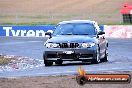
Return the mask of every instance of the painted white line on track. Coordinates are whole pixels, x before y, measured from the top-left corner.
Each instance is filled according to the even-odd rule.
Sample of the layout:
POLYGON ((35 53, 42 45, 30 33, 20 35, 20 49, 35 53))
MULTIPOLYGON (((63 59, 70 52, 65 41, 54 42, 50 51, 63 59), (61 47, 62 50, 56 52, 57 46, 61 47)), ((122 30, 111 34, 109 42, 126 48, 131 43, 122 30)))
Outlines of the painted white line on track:
MULTIPOLYGON (((68 71, 64 72, 58 72, 46 73, 38 73, 35 75, 42 76, 43 75, 44 76, 48 76, 57 75, 55 76, 60 75, 67 75, 78 74, 78 72, 76 71, 68 71)), ((112 69, 107 70, 109 69, 101 69, 97 71, 89 70, 85 70, 87 73, 90 72, 88 73, 93 72, 97 72, 100 71, 98 72, 103 71, 111 71, 112 69)), ((113 69, 112 73, 113 72, 116 70, 122 70, 120 69, 113 69)))

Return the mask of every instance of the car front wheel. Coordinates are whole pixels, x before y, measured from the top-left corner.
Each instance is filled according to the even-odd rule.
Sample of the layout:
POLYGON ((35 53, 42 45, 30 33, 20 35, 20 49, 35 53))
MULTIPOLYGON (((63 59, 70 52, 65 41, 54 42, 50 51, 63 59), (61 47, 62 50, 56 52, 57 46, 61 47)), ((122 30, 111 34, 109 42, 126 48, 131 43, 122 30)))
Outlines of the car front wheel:
POLYGON ((46 61, 46 59, 44 62, 45 66, 52 66, 53 64, 54 63, 50 61, 46 61))
POLYGON ((100 51, 98 47, 96 51, 96 56, 92 61, 93 64, 97 64, 100 63, 100 51))
POLYGON ((108 60, 108 49, 106 47, 105 54, 105 55, 103 59, 101 59, 101 62, 107 62, 108 60))
POLYGON ((55 64, 60 65, 62 65, 63 61, 59 60, 55 62, 55 64))
POLYGON ((43 56, 45 66, 52 66, 53 64, 53 62, 51 61, 46 60, 46 58, 47 57, 43 56))

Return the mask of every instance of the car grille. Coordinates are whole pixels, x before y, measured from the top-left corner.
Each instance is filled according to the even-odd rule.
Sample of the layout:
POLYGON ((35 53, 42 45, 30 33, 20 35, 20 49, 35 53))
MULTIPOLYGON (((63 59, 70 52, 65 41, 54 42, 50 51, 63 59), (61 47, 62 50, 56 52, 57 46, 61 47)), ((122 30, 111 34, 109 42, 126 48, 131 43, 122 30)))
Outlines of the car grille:
POLYGON ((76 59, 77 57, 77 55, 75 54, 71 54, 67 55, 65 54, 61 54, 60 57, 62 59, 76 59))
POLYGON ((77 43, 60 43, 59 46, 60 44, 60 48, 78 48, 79 46, 79 44, 77 43))

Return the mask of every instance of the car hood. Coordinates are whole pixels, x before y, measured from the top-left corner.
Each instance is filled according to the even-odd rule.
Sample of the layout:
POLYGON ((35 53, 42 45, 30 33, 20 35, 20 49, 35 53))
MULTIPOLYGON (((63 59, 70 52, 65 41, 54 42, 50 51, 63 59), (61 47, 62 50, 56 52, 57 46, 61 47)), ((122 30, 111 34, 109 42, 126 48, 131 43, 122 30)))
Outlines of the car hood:
POLYGON ((76 43, 77 41, 77 43, 90 42, 96 42, 96 36, 94 35, 95 36, 81 35, 57 35, 59 36, 54 36, 46 41, 46 42, 57 43, 63 43, 72 42, 76 43))

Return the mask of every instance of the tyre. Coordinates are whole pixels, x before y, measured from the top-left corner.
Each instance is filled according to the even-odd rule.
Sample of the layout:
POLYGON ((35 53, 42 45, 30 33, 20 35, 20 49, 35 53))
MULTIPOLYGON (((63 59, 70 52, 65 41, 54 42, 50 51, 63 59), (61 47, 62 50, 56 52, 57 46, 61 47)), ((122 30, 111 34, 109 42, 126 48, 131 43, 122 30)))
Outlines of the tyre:
POLYGON ((55 64, 60 65, 62 65, 63 61, 59 60, 60 61, 55 61, 55 64))
POLYGON ((108 49, 106 47, 105 54, 104 58, 101 59, 101 62, 107 62, 108 60, 108 49))
POLYGON ((93 65, 94 64, 96 64, 100 63, 100 51, 98 46, 96 53, 96 55, 95 59, 92 60, 93 65))
POLYGON ((44 61, 45 66, 52 66, 53 64, 53 62, 45 60, 44 61))
POLYGON ((46 56, 44 55, 43 57, 45 66, 52 66, 53 64, 53 62, 51 61, 46 60, 46 56))

